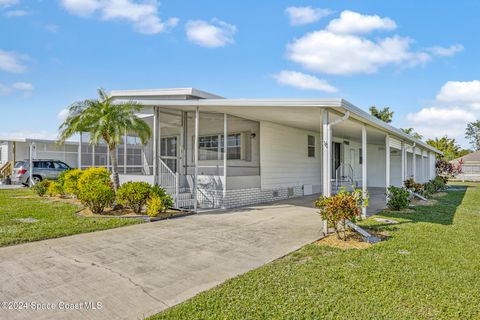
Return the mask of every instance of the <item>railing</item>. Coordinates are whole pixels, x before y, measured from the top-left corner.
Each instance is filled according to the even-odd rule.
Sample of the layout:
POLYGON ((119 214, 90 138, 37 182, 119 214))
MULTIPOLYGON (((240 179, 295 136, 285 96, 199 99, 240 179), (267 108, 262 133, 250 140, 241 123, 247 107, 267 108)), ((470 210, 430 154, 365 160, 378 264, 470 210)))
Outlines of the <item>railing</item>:
POLYGON ((13 161, 9 161, 3 165, 0 169, 0 174, 4 177, 5 177, 9 176, 13 174, 14 165, 13 161))
POLYGON ((148 163, 148 160, 145 153, 143 149, 142 150, 143 166, 143 172, 145 175, 149 175, 151 174, 150 167, 148 163))
POLYGON ((170 194, 174 195, 175 205, 178 206, 179 192, 179 174, 172 171, 163 160, 159 158, 159 184, 170 194))
POLYGON ((353 186, 354 184, 354 172, 353 168, 350 164, 346 164, 342 162, 335 172, 335 182, 336 190, 338 190, 340 181, 341 182, 349 181, 353 186))

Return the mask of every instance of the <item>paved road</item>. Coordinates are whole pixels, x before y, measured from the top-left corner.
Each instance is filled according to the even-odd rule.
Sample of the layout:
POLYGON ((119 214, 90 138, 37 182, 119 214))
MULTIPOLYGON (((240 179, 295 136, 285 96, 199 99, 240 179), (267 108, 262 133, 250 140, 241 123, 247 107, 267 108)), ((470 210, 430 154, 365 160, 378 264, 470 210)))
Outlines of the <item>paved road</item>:
POLYGON ((151 315, 192 297, 198 293, 213 287, 230 278, 258 267, 312 242, 321 236, 321 221, 315 209, 311 207, 312 199, 306 198, 221 213, 202 214, 176 219, 25 244, 0 249, 0 301, 28 302, 28 310, 0 311, 0 319, 136 319, 151 315), (83 302, 101 303, 101 308, 95 309, 65 310, 66 307, 78 307, 83 302), (32 311, 32 302, 45 304, 37 308, 55 307, 55 310, 32 311))

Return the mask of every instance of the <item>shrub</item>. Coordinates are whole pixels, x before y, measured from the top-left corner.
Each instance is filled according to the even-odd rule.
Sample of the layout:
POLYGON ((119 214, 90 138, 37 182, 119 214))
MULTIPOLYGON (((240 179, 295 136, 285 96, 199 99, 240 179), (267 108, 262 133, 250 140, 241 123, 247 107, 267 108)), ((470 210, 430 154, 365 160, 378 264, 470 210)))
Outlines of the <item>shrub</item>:
POLYGON ((315 206, 320 209, 320 214, 325 221, 333 227, 338 238, 342 240, 338 228, 338 224, 342 222, 344 234, 343 240, 346 240, 346 221, 349 220, 355 222, 357 217, 361 216, 361 208, 368 205, 368 198, 363 198, 361 190, 355 190, 351 193, 342 188, 338 194, 328 197, 322 196, 315 202, 315 206))
POLYGON ((103 212, 105 208, 113 204, 115 197, 115 193, 110 183, 106 183, 100 180, 92 179, 85 183, 81 184, 80 183, 78 197, 83 204, 87 207, 94 213, 99 214, 103 212))
POLYGON ((57 182, 62 186, 64 186, 65 181, 65 177, 69 171, 70 170, 64 170, 66 171, 62 171, 59 175, 57 179, 57 182))
POLYGON ((38 196, 42 197, 47 193, 49 185, 50 185, 51 181, 47 180, 42 180, 42 181, 37 183, 31 187, 31 190, 35 192, 38 196))
POLYGON ((146 203, 150 195, 151 191, 151 187, 149 183, 145 182, 127 182, 120 187, 117 192, 117 199, 119 204, 125 205, 131 208, 137 214, 141 213, 142 208, 146 203))
POLYGON ((400 188, 393 186, 389 186, 387 190, 388 195, 388 199, 387 204, 388 208, 392 210, 400 210, 408 207, 410 203, 410 194, 406 188, 400 188))
POLYGON ((437 176, 431 181, 434 184, 436 192, 442 191, 446 189, 446 183, 448 182, 448 178, 447 177, 437 176))
POLYGON ((164 201, 161 197, 156 194, 152 194, 148 200, 147 201, 147 214, 151 217, 155 217, 159 215, 160 213, 165 212, 167 208, 164 201))
POLYGON ((111 184, 111 180, 110 177, 111 173, 105 168, 99 168, 94 167, 83 170, 83 172, 78 179, 79 189, 83 185, 88 184, 94 181, 98 181, 105 184, 111 184))
POLYGON ((437 190, 435 184, 432 180, 431 180, 423 184, 421 191, 419 193, 425 197, 427 198, 432 196, 437 190))
POLYGON ((406 189, 414 191, 416 193, 420 192, 422 189, 423 185, 414 181, 415 180, 411 178, 404 181, 404 185, 406 189))
POLYGON ((174 206, 174 202, 172 198, 169 194, 166 193, 165 189, 157 185, 156 185, 151 188, 151 194, 159 195, 160 199, 161 197, 165 207, 165 211, 167 208, 171 208, 174 206))
POLYGON ((52 181, 49 185, 47 189, 49 191, 47 191, 50 197, 56 196, 60 196, 64 194, 64 191, 62 185, 58 182, 52 181))
POLYGON ((79 190, 79 178, 83 175, 83 171, 79 169, 72 169, 74 170, 65 171, 66 173, 64 177, 64 189, 66 193, 73 195, 78 196, 79 190))

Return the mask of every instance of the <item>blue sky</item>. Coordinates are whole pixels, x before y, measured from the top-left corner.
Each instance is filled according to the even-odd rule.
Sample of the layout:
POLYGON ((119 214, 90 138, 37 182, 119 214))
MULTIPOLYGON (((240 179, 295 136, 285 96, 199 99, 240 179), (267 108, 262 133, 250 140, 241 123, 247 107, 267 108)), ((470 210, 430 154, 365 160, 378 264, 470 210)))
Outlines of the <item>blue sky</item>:
POLYGON ((395 111, 394 126, 411 127, 428 137, 448 135, 456 138, 466 146, 463 136, 466 122, 480 118, 479 43, 475 35, 480 26, 480 1, 415 1, 211 1, 189 0, 180 1, 90 0, 0 0, 0 106, 1 110, 0 137, 33 136, 53 138, 61 121, 61 111, 74 101, 95 96, 98 86, 109 90, 172 87, 194 87, 228 97, 342 97, 364 109, 372 105, 389 107, 395 111))

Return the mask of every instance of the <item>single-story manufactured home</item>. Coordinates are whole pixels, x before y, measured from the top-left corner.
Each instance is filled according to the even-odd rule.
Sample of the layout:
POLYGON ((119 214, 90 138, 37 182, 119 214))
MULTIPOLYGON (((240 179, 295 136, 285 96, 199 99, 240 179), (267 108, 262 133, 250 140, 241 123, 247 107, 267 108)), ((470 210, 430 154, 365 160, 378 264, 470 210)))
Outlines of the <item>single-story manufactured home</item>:
POLYGON ((461 172, 455 178, 460 180, 467 181, 480 181, 480 151, 476 151, 459 158, 452 160, 451 163, 456 166, 460 166, 458 165, 461 164, 461 172))
POLYGON ((129 173, 121 176, 122 181, 146 181, 164 186, 174 197, 178 207, 209 208, 229 208, 315 194, 329 195, 338 191, 340 187, 357 187, 367 193, 380 195, 384 200, 386 188, 391 185, 402 186, 404 179, 413 178, 419 182, 425 182, 435 177, 435 158, 440 152, 425 143, 374 117, 343 99, 229 99, 191 88, 173 89, 133 90, 112 91, 111 95, 116 102, 133 101, 143 106, 140 116, 151 125, 153 136, 142 152, 145 170, 141 173, 129 173))

